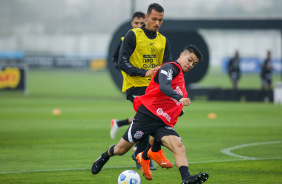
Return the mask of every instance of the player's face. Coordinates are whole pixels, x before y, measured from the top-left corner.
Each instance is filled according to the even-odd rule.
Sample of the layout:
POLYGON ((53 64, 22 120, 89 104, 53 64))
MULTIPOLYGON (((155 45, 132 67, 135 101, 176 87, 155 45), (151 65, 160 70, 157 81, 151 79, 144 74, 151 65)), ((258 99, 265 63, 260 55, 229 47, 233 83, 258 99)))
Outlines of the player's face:
POLYGON ((140 18, 136 17, 135 17, 131 23, 132 27, 135 28, 139 28, 143 25, 145 24, 145 19, 141 17, 140 18))
POLYGON ((146 29, 148 29, 148 30, 156 32, 159 29, 163 22, 164 13, 163 12, 159 12, 153 9, 152 9, 151 13, 148 17, 147 13, 145 16, 146 24, 146 29))
POLYGON ((184 73, 190 71, 199 61, 198 57, 193 53, 187 52, 189 51, 186 51, 182 52, 178 60, 177 60, 179 63, 184 73))

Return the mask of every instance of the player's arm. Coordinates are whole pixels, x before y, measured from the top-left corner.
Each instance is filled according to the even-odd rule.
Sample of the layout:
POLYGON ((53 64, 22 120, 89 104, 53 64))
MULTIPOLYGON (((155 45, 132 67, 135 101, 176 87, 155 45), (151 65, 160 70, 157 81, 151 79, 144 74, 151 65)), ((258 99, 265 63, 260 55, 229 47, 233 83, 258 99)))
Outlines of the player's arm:
POLYGON ((232 57, 229 61, 228 66, 228 72, 231 73, 233 69, 233 59, 232 57))
POLYGON ((187 106, 191 104, 190 98, 185 98, 181 95, 175 92, 171 85, 172 80, 181 72, 177 67, 170 63, 167 63, 162 66, 159 71, 159 78, 160 90, 166 95, 174 99, 175 99, 184 105, 187 106))
POLYGON ((121 45, 119 52, 118 64, 119 68, 130 76, 138 76, 145 77, 147 70, 138 68, 133 66, 129 61, 129 59, 133 53, 136 47, 136 37, 133 31, 129 31, 126 35, 121 45))
MULTIPOLYGON (((180 70, 177 68, 172 64, 169 63, 164 65, 160 68, 158 75, 160 87, 160 90, 166 95, 174 99, 175 99, 180 102, 182 100, 187 98, 183 98, 183 96, 175 92, 173 88, 171 87, 171 83, 174 78, 179 74, 180 70)), ((182 116, 184 113, 184 111, 182 110, 179 116, 182 116)))
POLYGON ((166 39, 166 44, 164 53, 163 62, 164 63, 168 62, 172 62, 173 61, 172 58, 170 46, 168 39, 166 39))
POLYGON ((172 98, 177 100, 178 102, 182 97, 183 99, 183 96, 175 92, 171 85, 172 80, 178 75, 180 71, 174 64, 168 63, 163 65, 162 65, 158 72, 158 77, 160 88, 161 91, 166 95, 172 98))
POLYGON ((118 45, 114 53, 112 61, 116 69, 119 69, 118 64, 118 60, 119 52, 122 42, 121 38, 120 41, 119 40, 118 45))

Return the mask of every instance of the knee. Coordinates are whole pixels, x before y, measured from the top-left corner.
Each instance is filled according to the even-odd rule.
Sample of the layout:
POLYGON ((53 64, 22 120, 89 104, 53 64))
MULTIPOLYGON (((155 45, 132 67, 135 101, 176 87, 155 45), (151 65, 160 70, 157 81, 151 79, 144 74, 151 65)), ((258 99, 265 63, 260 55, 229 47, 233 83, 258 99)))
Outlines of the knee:
POLYGON ((124 155, 126 152, 126 150, 122 148, 116 146, 114 150, 114 154, 117 155, 124 155))
POLYGON ((176 145, 175 148, 175 152, 186 152, 186 150, 185 146, 181 143, 180 143, 176 145))

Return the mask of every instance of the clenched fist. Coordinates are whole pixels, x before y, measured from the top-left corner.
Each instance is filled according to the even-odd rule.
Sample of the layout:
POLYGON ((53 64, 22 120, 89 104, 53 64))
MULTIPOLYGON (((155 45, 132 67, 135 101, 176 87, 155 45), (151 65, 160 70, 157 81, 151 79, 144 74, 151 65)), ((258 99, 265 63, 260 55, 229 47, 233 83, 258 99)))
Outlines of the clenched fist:
POLYGON ((191 104, 191 102, 190 98, 182 98, 179 100, 180 104, 181 102, 183 106, 187 106, 191 104))

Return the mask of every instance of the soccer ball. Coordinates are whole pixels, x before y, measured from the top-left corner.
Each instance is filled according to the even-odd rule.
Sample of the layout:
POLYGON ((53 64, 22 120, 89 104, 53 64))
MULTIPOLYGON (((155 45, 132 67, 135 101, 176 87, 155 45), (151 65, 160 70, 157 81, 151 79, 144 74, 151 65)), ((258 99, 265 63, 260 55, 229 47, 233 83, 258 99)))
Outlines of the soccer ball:
POLYGON ((118 180, 118 184, 141 184, 141 179, 138 173, 132 170, 127 170, 125 171, 124 171, 119 175, 118 180))

